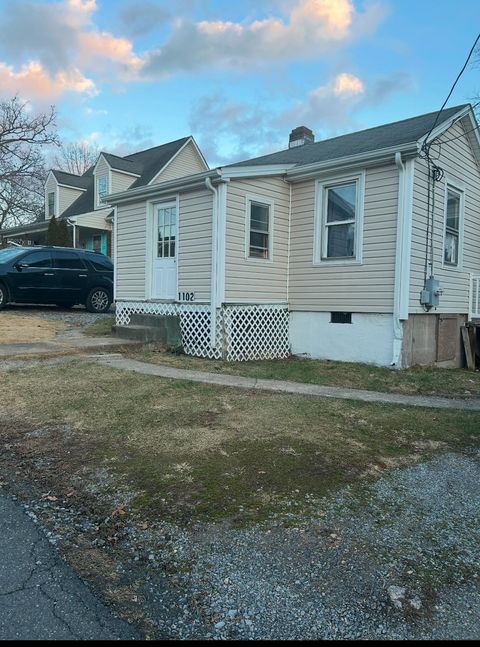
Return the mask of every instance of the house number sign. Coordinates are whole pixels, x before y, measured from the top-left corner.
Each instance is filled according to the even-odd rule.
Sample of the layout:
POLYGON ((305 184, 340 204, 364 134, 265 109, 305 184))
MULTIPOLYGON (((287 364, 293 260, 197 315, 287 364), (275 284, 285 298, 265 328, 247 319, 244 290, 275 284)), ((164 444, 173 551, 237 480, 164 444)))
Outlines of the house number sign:
POLYGON ((195 301, 195 293, 193 292, 179 292, 179 301, 182 301, 191 302, 195 301))

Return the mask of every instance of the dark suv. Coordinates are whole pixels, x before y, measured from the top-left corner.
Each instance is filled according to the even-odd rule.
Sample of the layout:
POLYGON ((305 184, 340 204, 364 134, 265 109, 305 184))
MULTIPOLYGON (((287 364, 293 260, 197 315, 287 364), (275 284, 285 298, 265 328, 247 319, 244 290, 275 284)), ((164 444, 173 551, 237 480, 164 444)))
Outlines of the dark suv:
POLYGON ((89 311, 98 313, 105 312, 109 309, 113 296, 113 265, 109 258, 101 254, 78 249, 55 247, 12 247, 0 250, 0 310, 8 303, 51 304, 68 307, 78 304, 84 304, 89 311))

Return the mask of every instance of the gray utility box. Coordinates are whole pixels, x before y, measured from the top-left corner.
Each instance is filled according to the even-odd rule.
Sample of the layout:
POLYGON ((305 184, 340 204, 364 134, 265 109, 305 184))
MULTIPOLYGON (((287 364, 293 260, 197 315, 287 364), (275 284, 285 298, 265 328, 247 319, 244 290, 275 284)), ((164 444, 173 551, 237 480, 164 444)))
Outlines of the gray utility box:
POLYGON ((439 306, 439 297, 441 296, 442 292, 439 281, 432 276, 426 280, 424 288, 421 292, 420 299, 420 303, 429 309, 439 306))

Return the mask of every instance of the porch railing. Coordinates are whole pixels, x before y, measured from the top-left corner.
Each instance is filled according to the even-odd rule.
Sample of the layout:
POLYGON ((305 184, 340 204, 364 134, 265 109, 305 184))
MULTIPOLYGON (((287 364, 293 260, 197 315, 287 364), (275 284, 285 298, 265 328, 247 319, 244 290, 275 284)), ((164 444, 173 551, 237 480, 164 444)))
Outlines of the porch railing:
POLYGON ((470 320, 475 319, 480 319, 480 274, 470 274, 470 297, 469 318, 470 320))

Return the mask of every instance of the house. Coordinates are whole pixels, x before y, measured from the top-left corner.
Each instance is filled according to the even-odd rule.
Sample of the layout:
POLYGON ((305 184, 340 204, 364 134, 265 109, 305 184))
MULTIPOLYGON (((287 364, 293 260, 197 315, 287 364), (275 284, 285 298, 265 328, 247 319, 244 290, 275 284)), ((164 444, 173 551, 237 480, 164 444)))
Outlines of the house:
POLYGON ((233 360, 286 357, 290 353, 306 357, 363 362, 396 367, 418 364, 460 365, 460 326, 469 318, 480 315, 480 152, 478 126, 470 104, 455 107, 315 143, 313 133, 303 126, 292 131, 288 149, 215 169, 198 171, 186 162, 179 173, 159 175, 155 182, 112 191, 107 200, 115 209, 114 225, 116 318, 119 330, 136 322, 134 315, 179 315, 184 350, 189 354, 233 360))
POLYGON ((0 231, 0 237, 7 242, 11 241, 28 245, 45 244, 49 222, 52 215, 65 220, 72 235, 73 246, 96 251, 112 257, 112 248, 111 244, 113 209, 105 200, 107 194, 154 183, 161 177, 171 178, 182 172, 184 159, 189 161, 188 172, 200 172, 209 168, 192 137, 186 137, 181 139, 123 157, 101 152, 98 157, 96 164, 80 176, 57 170, 50 170, 45 185, 45 210, 43 219, 34 223, 0 231))

